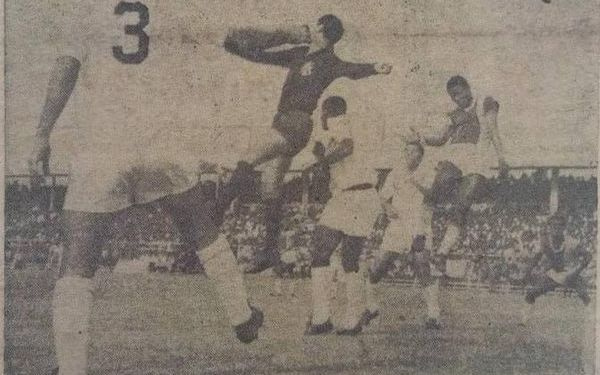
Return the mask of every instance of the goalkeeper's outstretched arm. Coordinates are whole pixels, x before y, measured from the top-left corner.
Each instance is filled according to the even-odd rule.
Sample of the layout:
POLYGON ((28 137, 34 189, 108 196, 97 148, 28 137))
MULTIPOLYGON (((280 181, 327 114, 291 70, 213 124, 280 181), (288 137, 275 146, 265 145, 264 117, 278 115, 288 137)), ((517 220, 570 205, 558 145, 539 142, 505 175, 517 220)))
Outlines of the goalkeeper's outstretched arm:
POLYGON ((298 27, 281 28, 269 30, 254 28, 247 28, 231 29, 228 34, 224 42, 224 48, 229 52, 251 61, 260 63, 287 66, 295 59, 304 53, 304 49, 296 48, 287 49, 276 51, 268 51, 273 48, 288 44, 297 44, 308 43, 310 39, 308 27, 304 26, 298 27))

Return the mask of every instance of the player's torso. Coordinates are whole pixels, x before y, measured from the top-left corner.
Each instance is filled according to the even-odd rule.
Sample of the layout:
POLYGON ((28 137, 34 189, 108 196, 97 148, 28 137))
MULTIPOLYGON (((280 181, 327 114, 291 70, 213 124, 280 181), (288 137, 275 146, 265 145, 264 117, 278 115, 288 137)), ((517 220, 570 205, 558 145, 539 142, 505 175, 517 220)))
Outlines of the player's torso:
POLYGON ((332 190, 342 190, 352 186, 367 183, 375 184, 377 180, 377 174, 372 164, 372 159, 368 143, 362 137, 354 136, 357 132, 350 123, 345 124, 340 123, 336 124, 329 124, 331 130, 325 133, 337 142, 341 142, 343 139, 348 138, 352 139, 353 145, 353 150, 351 154, 340 161, 332 165, 330 170, 331 176, 331 186, 332 190))
POLYGON ((315 109, 321 95, 334 79, 335 64, 338 59, 330 52, 325 50, 315 53, 306 55, 306 56, 293 62, 286 78, 282 91, 279 109, 284 111, 292 109, 301 110, 311 114, 315 109))
POLYGON ((212 68, 218 47, 208 45, 202 37, 203 29, 201 11, 192 0, 142 0, 135 2, 115 0, 98 0, 88 5, 79 19, 82 36, 82 66, 74 97, 75 112, 80 130, 79 135, 90 143, 105 143, 113 145, 136 143, 143 146, 167 142, 183 132, 188 139, 198 133, 202 133, 207 125, 207 112, 213 109, 211 103, 211 92, 215 91, 212 68))
POLYGON ((453 144, 466 143, 477 144, 479 140, 481 129, 478 117, 476 111, 476 103, 471 109, 466 111, 461 109, 457 109, 450 113, 449 117, 455 127, 455 129, 450 136, 450 143, 453 144))

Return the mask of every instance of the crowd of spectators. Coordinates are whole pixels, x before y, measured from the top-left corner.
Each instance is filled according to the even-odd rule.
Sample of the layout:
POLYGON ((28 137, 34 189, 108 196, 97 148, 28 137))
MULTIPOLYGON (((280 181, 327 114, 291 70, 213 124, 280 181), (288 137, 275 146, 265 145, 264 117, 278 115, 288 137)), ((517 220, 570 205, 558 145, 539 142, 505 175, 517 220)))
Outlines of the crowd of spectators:
MULTIPOLYGON (((526 270, 538 249, 539 232, 546 219, 550 181, 541 173, 518 178, 498 179, 495 184, 496 202, 474 206, 462 239, 451 254, 457 278, 466 281, 493 285, 518 284, 524 279, 526 270)), ((6 226, 5 254, 8 265, 17 252, 21 258, 34 263, 44 263, 48 257, 48 247, 61 239, 58 210, 64 198, 64 187, 57 187, 52 193, 45 187, 30 188, 25 185, 13 183, 7 185, 5 218, 6 226), (49 198, 56 200, 50 204, 49 198)), ((124 258, 137 258, 141 252, 168 253, 171 259, 177 259, 177 252, 186 252, 179 239, 179 235, 170 218, 155 205, 134 208, 117 216, 113 226, 109 252, 124 258)), ((280 247, 284 259, 293 263, 292 276, 306 276, 310 269, 311 233, 329 192, 321 186, 308 185, 308 202, 302 202, 302 188, 297 188, 306 182, 306 176, 300 176, 287 185, 288 204, 286 204, 280 247)), ((559 199, 564 211, 568 213, 568 234, 582 243, 587 250, 596 255, 596 178, 559 177, 560 194, 559 199)), ((236 204, 229 212, 222 229, 228 238, 243 268, 250 271, 254 266, 253 261, 264 240, 265 228, 260 219, 262 207, 259 203, 236 204)), ((377 250, 385 231, 386 221, 383 215, 376 224, 368 242, 367 255, 377 250)), ((438 210, 434 224, 434 243, 441 237, 447 218, 444 210, 438 210)), ((412 277, 410 268, 395 270, 392 275, 399 278, 412 277)), ((326 171, 319 170, 319 181, 327 181, 326 171)), ((587 271, 593 280, 593 269, 587 271)))

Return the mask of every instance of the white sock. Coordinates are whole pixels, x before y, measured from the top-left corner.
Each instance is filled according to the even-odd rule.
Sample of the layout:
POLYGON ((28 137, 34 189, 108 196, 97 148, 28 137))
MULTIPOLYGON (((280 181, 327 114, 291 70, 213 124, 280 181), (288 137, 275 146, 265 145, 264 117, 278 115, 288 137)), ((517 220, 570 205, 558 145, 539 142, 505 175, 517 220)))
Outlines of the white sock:
POLYGON ((347 299, 344 320, 344 326, 347 328, 353 328, 359 321, 365 309, 364 290, 364 282, 361 274, 357 272, 346 272, 344 275, 346 287, 346 295, 347 299))
POLYGON ((338 268, 331 265, 322 268, 327 268, 329 275, 329 281, 327 286, 329 299, 331 302, 337 299, 338 286, 340 282, 339 278, 341 277, 339 273, 338 268))
POLYGON ((595 345, 597 341, 596 336, 596 317, 594 305, 591 303, 583 309, 585 315, 583 344, 582 357, 583 367, 585 375, 591 375, 595 374, 596 362, 596 358, 595 345))
POLYGON ((332 271, 330 267, 313 267, 311 271, 311 285, 313 309, 311 324, 315 325, 324 323, 331 317, 330 306, 330 293, 332 281, 332 271))
POLYGON ((376 298, 374 289, 375 287, 368 279, 364 279, 364 283, 366 298, 366 305, 367 309, 371 312, 374 312, 379 311, 379 306, 377 298, 376 298))
POLYGON ((92 293, 92 281, 86 278, 70 276, 59 279, 55 286, 52 305, 53 311, 53 329, 56 354, 59 367, 59 375, 85 375, 87 368, 87 353, 89 341, 89 324, 93 300, 92 293))
POLYGON ((234 327, 249 320, 251 316, 251 311, 248 304, 248 298, 241 271, 239 270, 237 262, 227 240, 223 235, 219 235, 216 241, 198 253, 207 275, 214 283, 221 302, 224 307, 231 323, 234 327))
POLYGON ((433 283, 425 287, 423 291, 427 309, 427 317, 434 319, 439 320, 440 316, 439 295, 439 281, 435 280, 433 283))
POLYGON ((438 253, 442 255, 448 255, 451 249, 455 244, 458 240, 460 236, 460 228, 453 224, 449 224, 443 239, 439 246, 438 253))
POLYGON ((366 307, 369 311, 374 312, 379 310, 379 305, 375 295, 374 287, 375 288, 374 284, 369 282, 369 270, 368 272, 369 266, 367 261, 361 261, 360 266, 360 270, 361 276, 363 280, 366 302, 366 307))

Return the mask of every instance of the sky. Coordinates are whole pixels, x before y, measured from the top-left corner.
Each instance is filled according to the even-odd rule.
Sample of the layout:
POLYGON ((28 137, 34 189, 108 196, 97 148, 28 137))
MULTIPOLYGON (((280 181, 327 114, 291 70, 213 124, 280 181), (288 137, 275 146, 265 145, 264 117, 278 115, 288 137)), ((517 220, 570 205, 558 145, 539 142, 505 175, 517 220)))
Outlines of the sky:
MULTIPOLYGON (((197 125, 211 127, 211 142, 225 160, 245 151, 256 135, 271 126, 285 74, 285 69, 249 63, 226 53, 220 46, 228 27, 238 26, 309 23, 326 13, 336 14, 344 21, 346 32, 335 51, 344 60, 360 62, 387 62, 394 66, 392 74, 359 81, 337 80, 323 96, 342 95, 348 102, 347 120, 360 125, 361 133, 357 135, 369 140, 377 166, 387 167, 400 148, 399 136, 409 127, 419 128, 453 108, 444 88, 449 76, 460 74, 468 79, 478 96, 492 95, 500 102, 499 124, 511 165, 587 165, 596 163, 598 151, 598 99, 600 32, 599 0, 556 0, 549 4, 536 0, 466 0, 442 1, 395 0, 331 2, 308 0, 294 2, 269 0, 235 1, 189 1, 191 11, 185 15, 185 22, 195 23, 193 39, 208 62, 205 73, 211 76, 212 87, 206 91, 207 102, 219 103, 219 113, 210 107, 212 123, 197 125)), ((6 174, 26 172, 26 161, 43 102, 49 71, 62 37, 53 31, 69 22, 70 10, 67 0, 6 0, 6 174)), ((73 140, 79 138, 74 113, 83 110, 69 103, 52 137, 52 172, 67 172, 73 155, 73 140)), ((312 158, 305 152, 297 157, 294 167, 302 166, 312 158)), ((79 0, 79 5, 97 0, 79 0)), ((148 32, 152 41, 152 21, 148 32)), ((84 17, 81 22, 96 22, 84 17)))

